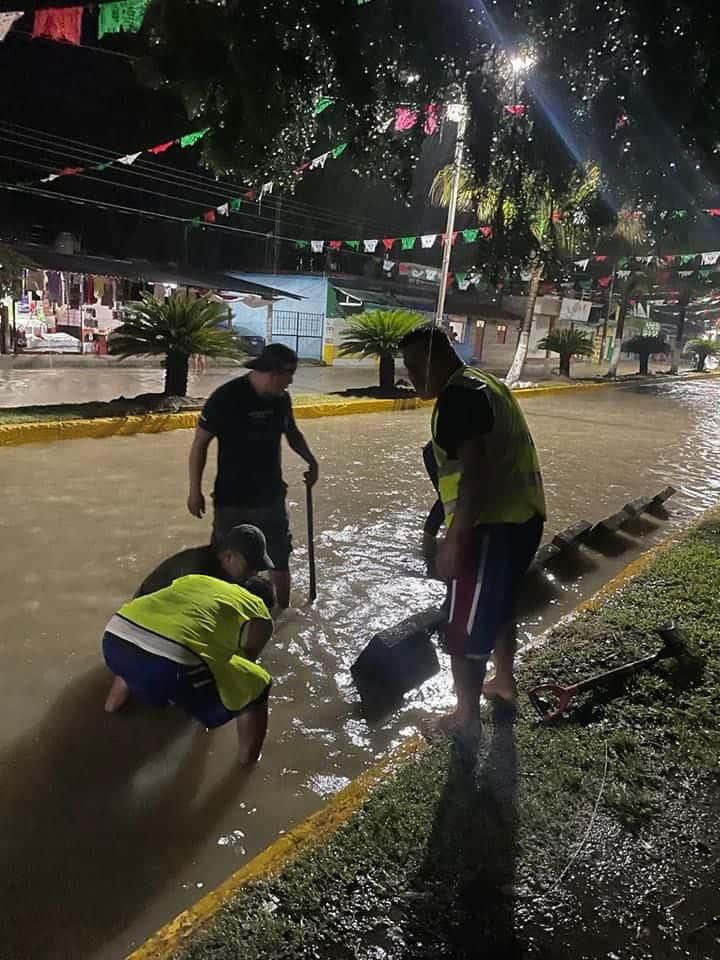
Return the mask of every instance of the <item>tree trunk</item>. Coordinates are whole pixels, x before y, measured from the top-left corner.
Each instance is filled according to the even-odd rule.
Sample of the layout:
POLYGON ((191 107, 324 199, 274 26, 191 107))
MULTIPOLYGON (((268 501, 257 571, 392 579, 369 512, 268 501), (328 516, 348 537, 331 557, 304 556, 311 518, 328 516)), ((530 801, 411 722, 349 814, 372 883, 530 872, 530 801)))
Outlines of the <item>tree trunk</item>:
POLYGON ((570 371, 571 355, 567 354, 561 354, 560 357, 559 369, 560 375, 565 377, 570 378, 570 371))
POLYGON ((677 374, 679 371, 680 358, 682 353, 687 310, 687 306, 681 306, 680 315, 678 319, 676 331, 675 341, 673 345, 670 372, 672 374, 677 374))
POLYGON ((183 397, 187 395, 189 363, 189 356, 184 353, 175 351, 168 353, 166 359, 166 364, 165 385, 164 392, 166 396, 176 396, 183 397))
POLYGON ((649 364, 650 354, 641 354, 639 358, 639 371, 640 375, 648 375, 649 371, 649 364))
POLYGON ((0 353, 4 354, 8 353, 9 328, 8 319, 8 312, 6 307, 2 306, 0 309, 0 353))
POLYGON ((514 358, 505 380, 506 384, 511 387, 520 380, 527 357, 530 335, 538 293, 544 270, 544 265, 541 260, 533 265, 528 293, 528 301, 514 358))
POLYGON ((628 303, 624 296, 620 305, 612 356, 607 376, 613 379, 617 377, 618 366, 622 349, 625 322, 628 303))
POLYGON ((383 394, 392 395, 395 384, 395 358, 393 354, 384 354, 380 356, 379 375, 379 380, 380 392, 383 394))
POLYGON ((699 353, 697 357, 696 366, 696 372, 700 373, 704 372, 705 368, 706 356, 699 353))

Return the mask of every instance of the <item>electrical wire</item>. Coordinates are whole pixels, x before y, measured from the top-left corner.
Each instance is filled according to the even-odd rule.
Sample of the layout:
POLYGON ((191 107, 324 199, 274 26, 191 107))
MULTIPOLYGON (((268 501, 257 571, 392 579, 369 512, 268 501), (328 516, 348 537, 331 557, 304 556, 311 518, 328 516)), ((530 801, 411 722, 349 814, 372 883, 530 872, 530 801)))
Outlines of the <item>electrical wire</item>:
MULTIPOLYGON (((248 189, 248 185, 241 185, 183 171, 158 161, 144 161, 139 158, 132 167, 128 167, 123 171, 141 175, 144 170, 167 171, 167 175, 161 179, 166 180, 168 176, 178 181, 184 181, 189 189, 192 183, 206 184, 219 192, 227 191, 229 196, 248 189)), ((72 152, 81 157, 81 152, 74 147, 82 146, 82 152, 94 156, 91 162, 105 162, 117 160, 117 155, 82 141, 47 133, 36 128, 0 121, 0 126, 8 128, 14 133, 30 137, 44 144, 48 141, 74 145, 72 152)), ((319 222, 329 223, 333 220, 343 224, 350 222, 360 225, 366 224, 376 232, 382 233, 387 227, 370 218, 357 215, 343 217, 328 208, 283 197, 283 206, 307 216, 311 216, 319 222)), ((390 232, 392 235, 402 231, 394 227, 390 232)), ((69 148, 65 148, 63 155, 67 154, 69 148)), ((84 162, 90 162, 87 157, 83 157, 84 162)))
POLYGON ((78 44, 71 43, 68 41, 39 36, 34 36, 31 32, 13 28, 9 34, 10 37, 15 36, 35 42, 39 40, 55 44, 58 44, 75 49, 82 49, 114 56, 124 59, 128 61, 137 62, 142 58, 116 51, 82 43, 78 44))

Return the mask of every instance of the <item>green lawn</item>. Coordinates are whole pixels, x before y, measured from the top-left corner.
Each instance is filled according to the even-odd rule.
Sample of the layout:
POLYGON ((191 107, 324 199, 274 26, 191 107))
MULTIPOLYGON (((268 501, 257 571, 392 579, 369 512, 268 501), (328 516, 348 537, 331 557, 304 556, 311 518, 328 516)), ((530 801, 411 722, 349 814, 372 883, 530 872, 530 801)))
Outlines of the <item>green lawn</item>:
POLYGON ((693 957, 716 956, 711 922, 703 926, 705 911, 712 917, 720 850, 717 779, 720 731, 720 519, 708 519, 598 609, 552 631, 544 647, 529 654, 521 668, 522 690, 548 677, 566 683, 659 648, 654 628, 673 617, 707 660, 704 676, 695 679, 670 661, 616 689, 588 695, 567 720, 553 727, 539 727, 524 696, 515 726, 509 717, 488 718, 485 740, 478 757, 442 742, 429 748, 371 794, 364 806, 330 841, 299 857, 274 879, 248 886, 179 957, 183 960, 274 960, 278 958, 560 958, 588 956, 681 957, 690 945, 693 957), (669 901, 680 899, 679 913, 668 920, 669 901), (716 878, 705 888, 713 860, 716 878))

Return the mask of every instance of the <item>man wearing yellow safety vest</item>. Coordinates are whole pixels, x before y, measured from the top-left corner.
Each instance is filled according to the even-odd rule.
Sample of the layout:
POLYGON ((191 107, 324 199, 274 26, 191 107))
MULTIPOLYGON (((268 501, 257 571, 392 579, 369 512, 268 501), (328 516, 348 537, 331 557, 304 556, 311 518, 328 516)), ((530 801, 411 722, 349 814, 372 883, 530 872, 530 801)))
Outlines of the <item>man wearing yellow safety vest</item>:
POLYGON ((443 330, 422 327, 405 336, 401 346, 408 373, 420 397, 437 399, 432 417, 432 440, 438 472, 439 495, 445 512, 446 535, 437 552, 436 568, 438 576, 449 582, 449 617, 445 640, 451 657, 458 704, 456 712, 440 726, 472 733, 479 729, 479 706, 489 657, 494 653, 496 677, 485 685, 485 694, 512 702, 516 698, 513 667, 516 644, 515 609, 518 591, 541 540, 546 514, 542 477, 535 447, 519 404, 505 384, 485 372, 463 365, 443 330))

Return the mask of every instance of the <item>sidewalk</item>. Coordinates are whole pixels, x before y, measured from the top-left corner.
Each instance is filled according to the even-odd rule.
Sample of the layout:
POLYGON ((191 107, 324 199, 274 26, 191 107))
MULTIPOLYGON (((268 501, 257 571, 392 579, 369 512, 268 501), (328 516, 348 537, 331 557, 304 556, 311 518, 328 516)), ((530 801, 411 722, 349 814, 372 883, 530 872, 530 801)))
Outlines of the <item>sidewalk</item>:
POLYGON ((553 630, 546 644, 528 655, 519 676, 523 692, 547 677, 566 683, 659 649, 655 628, 673 617, 708 663, 703 676, 690 675, 671 659, 612 690, 586 695, 566 721, 551 727, 538 726, 523 695, 518 722, 496 714, 477 761, 443 743, 418 751, 360 805, 349 788, 329 805, 344 824, 327 839, 313 839, 313 821, 278 842, 297 855, 280 866, 269 851, 134 954, 131 960, 278 960, 282 958, 451 958, 455 960, 627 956, 716 958, 719 839, 717 760, 720 749, 720 511, 689 531, 680 542, 654 555, 633 581, 625 579, 573 620, 553 630), (191 933, 198 916, 207 921, 198 934, 191 933))

